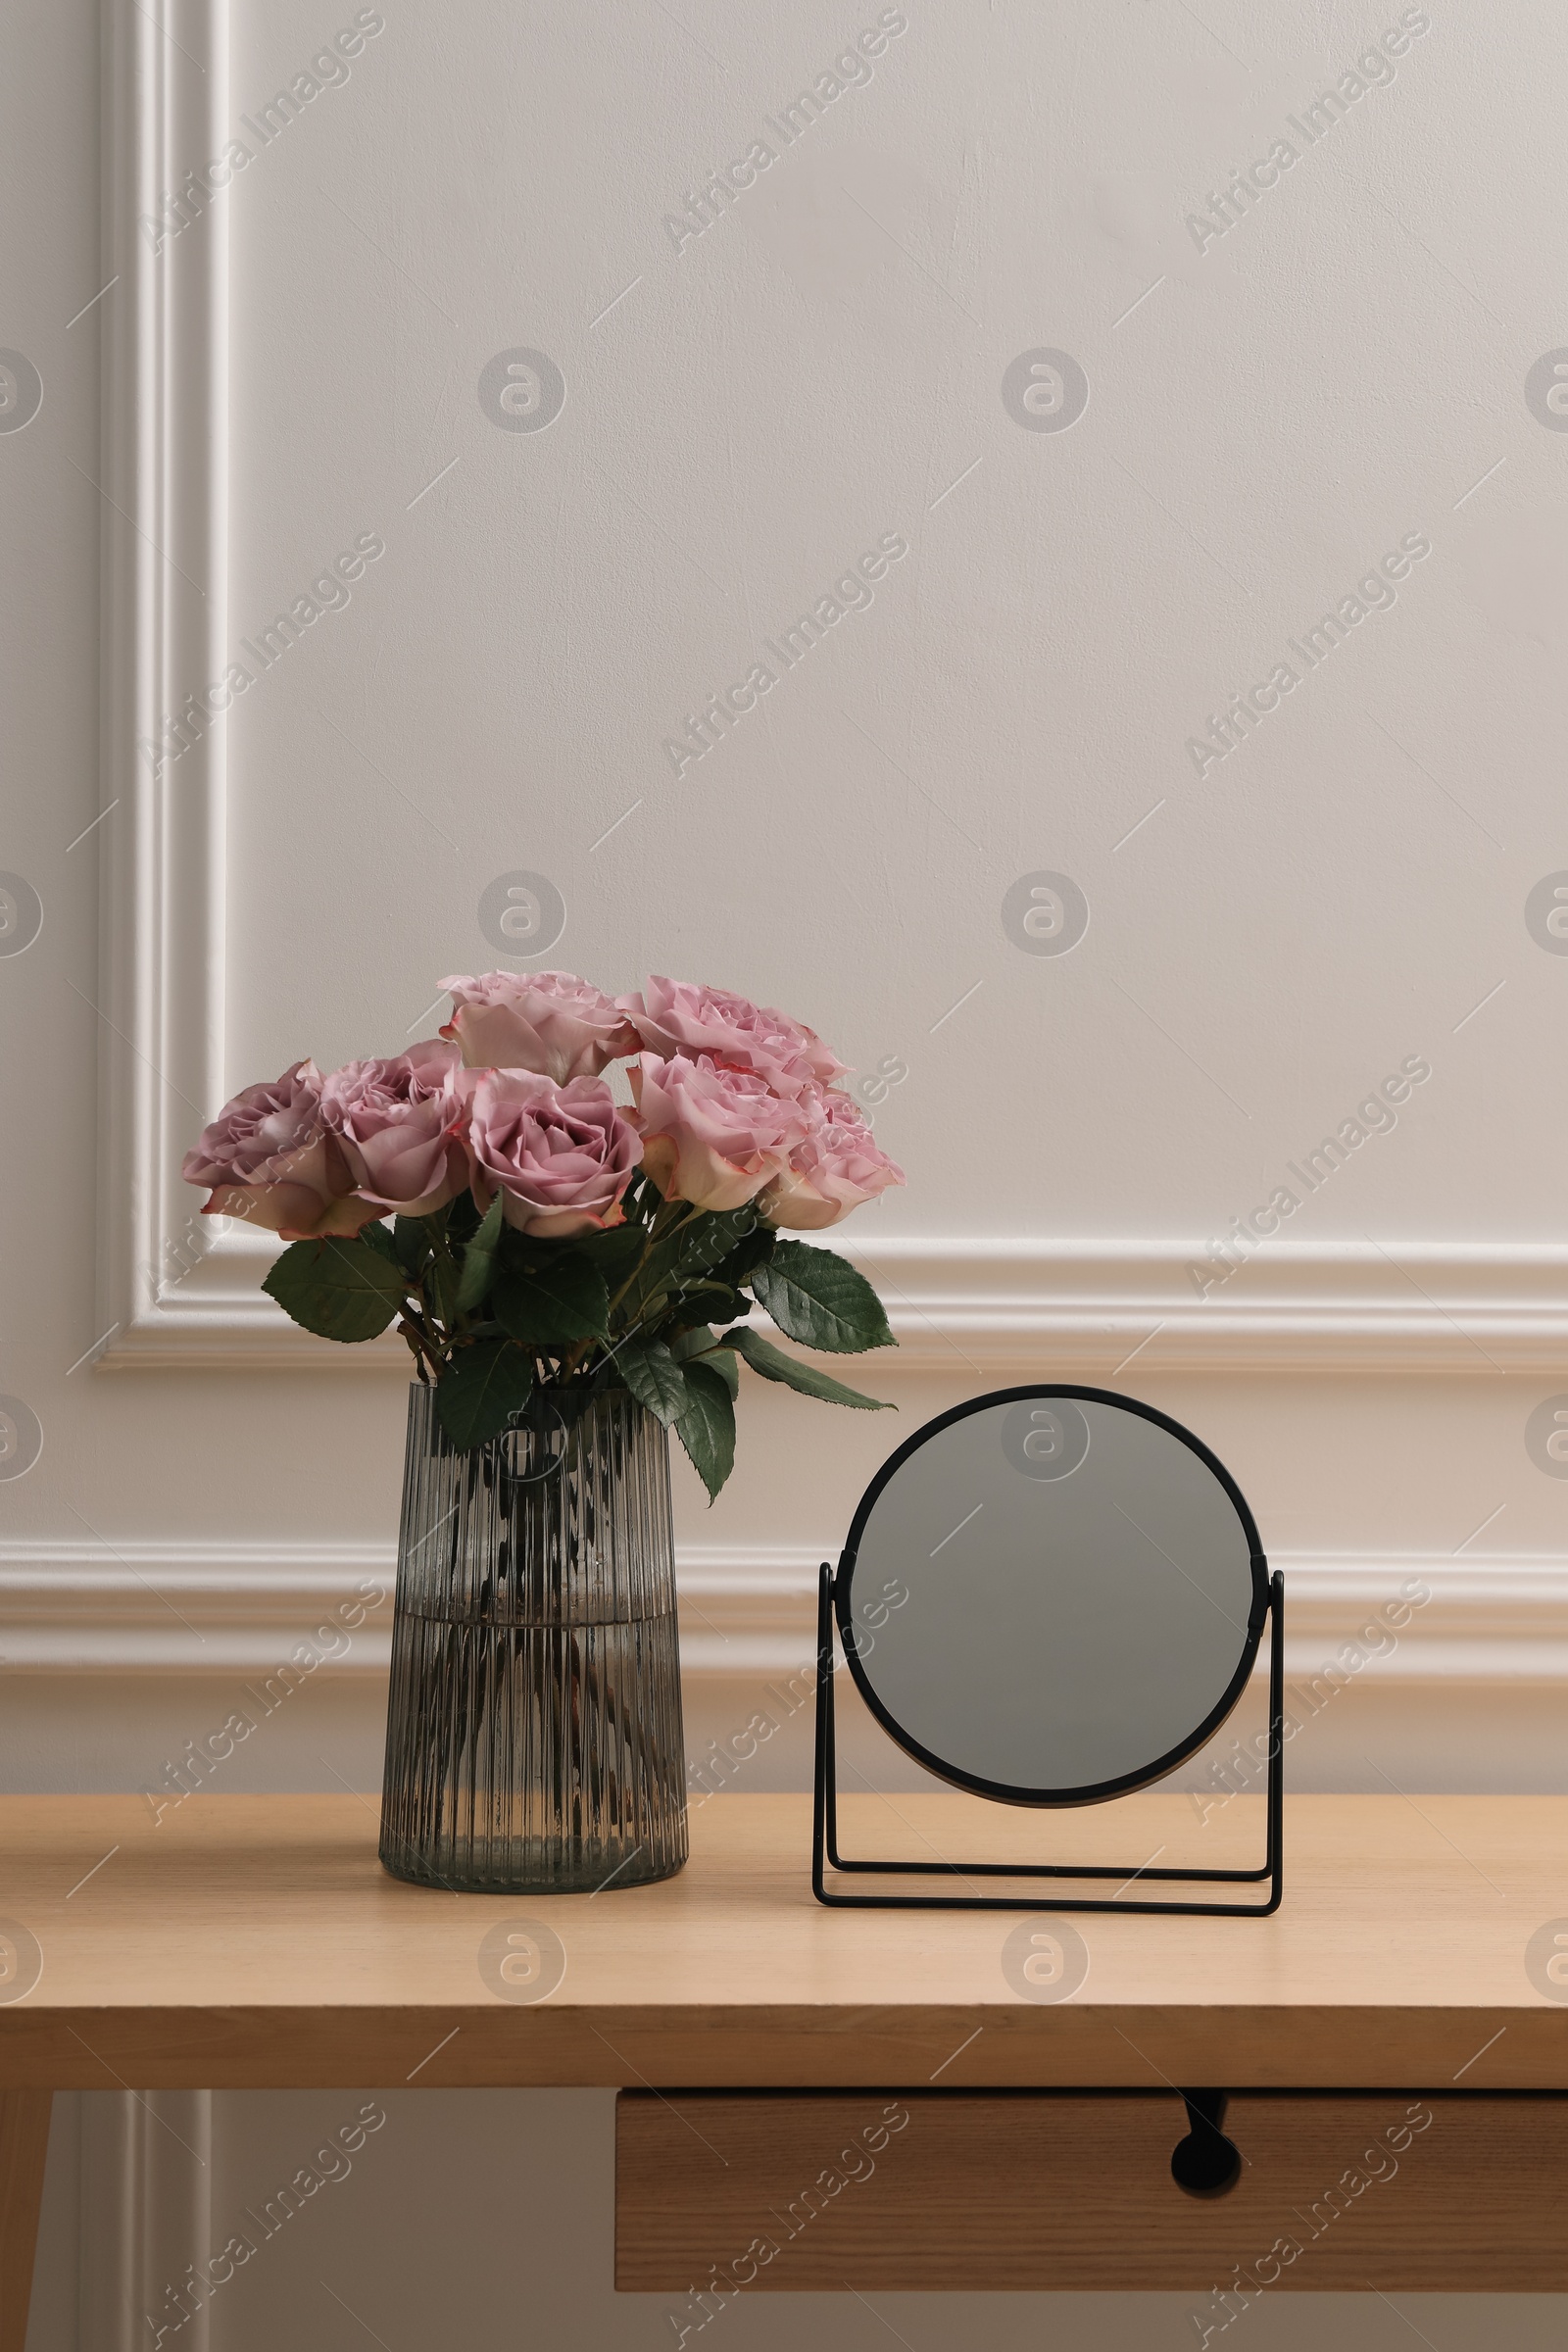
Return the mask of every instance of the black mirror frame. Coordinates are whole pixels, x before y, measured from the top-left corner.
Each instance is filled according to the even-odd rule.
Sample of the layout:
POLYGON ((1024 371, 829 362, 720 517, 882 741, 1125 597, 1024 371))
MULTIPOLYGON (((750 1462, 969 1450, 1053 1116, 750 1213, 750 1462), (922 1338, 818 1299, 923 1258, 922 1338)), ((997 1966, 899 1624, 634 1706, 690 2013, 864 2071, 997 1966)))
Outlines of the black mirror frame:
POLYGON ((1250 1507, 1224 1465, 1189 1431, 1156 1409, 1117 1393, 1065 1384, 1028 1384, 975 1397, 925 1424, 896 1450, 861 1496, 837 1570, 824 1561, 819 1572, 811 1887, 816 1900, 829 1907, 1013 1911, 1107 1911, 1187 1916, 1267 1917, 1278 1909, 1283 1897, 1284 1600, 1281 1573, 1269 1573, 1250 1507), (858 1544, 875 1500, 902 1462, 935 1432, 991 1405, 1051 1396, 1099 1400, 1149 1419, 1186 1444, 1219 1479, 1237 1509, 1248 1538, 1254 1592, 1242 1662, 1224 1697, 1193 1738, 1139 1774, 1082 1792, 1014 1790, 961 1774, 928 1754, 894 1723, 858 1670, 851 1597, 858 1544), (852 1674, 874 1717, 902 1748, 949 1783, 1000 1801, 1045 1807, 1107 1801, 1161 1777, 1212 1736, 1234 1706, 1254 1665, 1265 1621, 1270 1627, 1268 1766, 1265 1859, 1253 1869, 1207 1869, 1148 1865, 1129 1874, 1125 1865, 904 1861, 845 1856, 839 1847, 834 1692, 836 1621, 852 1674), (928 1879, 1119 1881, 1116 1895, 884 1893, 845 1891, 841 1881, 855 1873, 928 1879), (1268 1886, 1264 1901, 1120 1898, 1130 1885, 1152 1882, 1268 1886), (841 1882, 829 1886, 829 1869, 841 1882))
POLYGON ((857 1506, 835 1579, 835 1615, 850 1674, 871 1714, 893 1740, 923 1767, 954 1786, 997 1801, 1029 1807, 1077 1806, 1107 1801, 1163 1778, 1209 1740, 1233 1710, 1252 1673, 1269 1606, 1268 1570, 1255 1522, 1236 1481, 1206 1446, 1173 1418, 1140 1401, 1104 1390, 1064 1384, 1019 1386, 969 1399, 922 1425, 881 1466, 857 1506), (1056 1790, 1024 1788, 973 1776, 935 1755, 904 1729, 877 1694, 863 1667, 853 1616, 853 1584, 860 1543, 876 1503, 903 1464, 940 1432, 979 1412, 1014 1402, 1049 1398, 1083 1400, 1108 1405, 1150 1421, 1182 1443, 1200 1459, 1222 1487, 1237 1513, 1249 1546, 1252 1594, 1239 1664, 1221 1698, 1196 1730, 1169 1751, 1137 1770, 1102 1783, 1056 1790))

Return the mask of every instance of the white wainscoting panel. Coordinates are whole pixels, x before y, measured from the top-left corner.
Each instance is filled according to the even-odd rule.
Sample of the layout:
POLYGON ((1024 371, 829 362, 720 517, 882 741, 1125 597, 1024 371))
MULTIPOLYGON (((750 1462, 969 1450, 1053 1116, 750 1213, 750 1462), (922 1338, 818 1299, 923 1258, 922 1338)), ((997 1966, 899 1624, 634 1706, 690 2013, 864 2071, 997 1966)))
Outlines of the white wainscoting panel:
MULTIPOLYGON (((378 1544, 123 1544, 113 1552, 67 1542, 0 1546, 0 1653, 10 1674, 269 1675, 306 1648, 309 1677, 380 1676, 388 1667, 395 1554, 378 1544)), ((1343 1642, 1417 1587, 1428 1592, 1373 1665, 1408 1682, 1501 1681, 1568 1682, 1568 1560, 1553 1556, 1389 1551, 1273 1554, 1286 1579, 1288 1648, 1293 1672, 1314 1670, 1343 1642)), ((797 1670, 813 1653, 818 1546, 689 1544, 677 1548, 683 1669, 688 1675, 748 1677, 797 1670)))
POLYGON ((80 2342, 76 2352, 153 2352, 166 2341, 185 2352, 213 2352, 207 2299, 186 2286, 188 2269, 206 2266, 213 2251, 213 2093, 209 2091, 112 2089, 81 2094, 82 2127, 79 2256, 80 2342))

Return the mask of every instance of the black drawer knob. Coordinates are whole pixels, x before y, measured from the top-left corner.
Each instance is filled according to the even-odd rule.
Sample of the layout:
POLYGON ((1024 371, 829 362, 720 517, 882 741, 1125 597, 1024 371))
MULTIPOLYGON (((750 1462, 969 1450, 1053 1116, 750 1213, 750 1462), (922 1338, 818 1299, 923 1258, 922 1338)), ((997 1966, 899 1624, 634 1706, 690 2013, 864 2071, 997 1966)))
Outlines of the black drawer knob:
POLYGON ((1217 2196, 1233 2188, 1242 2167, 1241 2153, 1221 2130, 1227 2095, 1221 2090, 1201 2089, 1183 2092, 1190 2129, 1172 2152, 1170 2167, 1173 2180, 1186 2193, 1196 2196, 1217 2196))

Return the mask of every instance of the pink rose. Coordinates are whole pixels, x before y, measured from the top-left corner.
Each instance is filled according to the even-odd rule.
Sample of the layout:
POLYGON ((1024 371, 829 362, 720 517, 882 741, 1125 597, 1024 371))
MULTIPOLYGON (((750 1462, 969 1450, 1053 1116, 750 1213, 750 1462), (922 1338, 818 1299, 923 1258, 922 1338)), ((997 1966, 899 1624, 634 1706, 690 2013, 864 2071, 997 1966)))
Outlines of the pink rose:
POLYGON ((804 1137, 807 1120, 795 1102, 774 1092, 764 1078, 750 1070, 717 1063, 706 1054, 693 1060, 678 1055, 665 1060, 646 1052, 629 1072, 643 1137, 643 1166, 667 1200, 682 1200, 710 1212, 732 1209, 749 1200, 785 1168, 790 1149, 804 1137))
POLYGON ((455 1046, 434 1039, 422 1041, 401 1056, 349 1062, 321 1083, 321 1114, 328 1131, 335 1136, 358 1193, 380 1214, 389 1208, 410 1216, 425 1216, 446 1203, 468 1184, 468 1162, 463 1139, 468 1111, 456 1082, 460 1058, 455 1046))
POLYGON ((533 974, 490 973, 476 977, 450 976, 439 984, 454 997, 454 1016, 441 1030, 442 1037, 457 1042, 466 1066, 521 1069, 543 1073, 562 1085, 580 1076, 598 1076, 609 1062, 638 1050, 637 1034, 611 999, 593 986, 567 973, 549 971, 533 974))
POLYGON ((773 1180, 757 1203, 761 1216, 776 1226, 805 1231, 832 1226, 864 1201, 905 1181, 904 1173, 877 1146, 858 1106, 849 1096, 834 1090, 811 1089, 799 1100, 811 1123, 803 1141, 792 1151, 786 1170, 773 1180))
POLYGON ((321 1113, 322 1077, 312 1060, 293 1064, 277 1081, 246 1088, 206 1128, 181 1164, 185 1181, 214 1188, 201 1213, 238 1217, 290 1239, 328 1234, 351 1235, 383 1212, 375 1205, 356 1199, 354 1180, 337 1138, 327 1129, 321 1113))
POLYGON ((473 1084, 469 1140, 474 1166, 473 1193, 485 1209, 500 1190, 505 1221, 523 1233, 564 1239, 621 1221, 620 1200, 637 1166, 639 1138, 601 1078, 579 1077, 561 1087, 545 1075, 524 1070, 490 1069, 473 1084))
POLYGON ((730 992, 650 975, 643 993, 615 1000, 647 1049, 662 1055, 702 1056, 758 1074, 778 1094, 793 1096, 812 1080, 824 1085, 846 1068, 812 1031, 774 1009, 760 1006, 730 992))

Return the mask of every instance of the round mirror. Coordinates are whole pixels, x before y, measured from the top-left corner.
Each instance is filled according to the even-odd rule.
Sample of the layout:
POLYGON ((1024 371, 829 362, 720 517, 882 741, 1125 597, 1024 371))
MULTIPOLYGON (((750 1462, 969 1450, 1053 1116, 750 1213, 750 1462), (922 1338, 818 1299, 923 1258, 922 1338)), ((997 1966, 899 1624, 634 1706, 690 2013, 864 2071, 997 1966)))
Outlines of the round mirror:
POLYGON ((950 1783, 1019 1804, 1073 1804, 1112 1796, 1160 1777, 1204 1742, 1236 1702, 1253 1665, 1268 1598, 1266 1570, 1254 1522, 1233 1479, 1196 1437, 1153 1408, 1094 1389, 1053 1386, 1013 1389, 969 1401, 924 1426, 893 1455, 864 1494, 851 1529, 836 1592, 839 1623, 853 1677, 879 1722, 907 1752, 950 1783))

